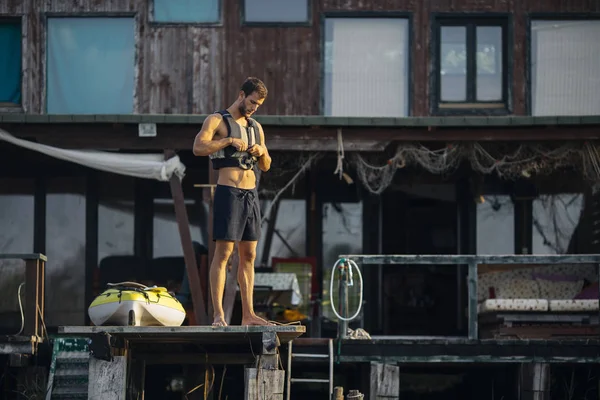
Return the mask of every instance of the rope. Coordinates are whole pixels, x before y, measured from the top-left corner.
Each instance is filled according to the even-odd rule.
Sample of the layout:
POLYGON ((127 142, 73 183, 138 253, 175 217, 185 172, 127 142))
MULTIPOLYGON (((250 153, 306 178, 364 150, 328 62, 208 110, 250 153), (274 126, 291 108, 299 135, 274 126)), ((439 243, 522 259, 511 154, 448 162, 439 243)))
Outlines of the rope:
POLYGON ((336 169, 333 174, 338 174, 340 180, 342 179, 343 175, 343 170, 344 150, 342 132, 342 128, 338 128, 337 133, 337 164, 336 169))

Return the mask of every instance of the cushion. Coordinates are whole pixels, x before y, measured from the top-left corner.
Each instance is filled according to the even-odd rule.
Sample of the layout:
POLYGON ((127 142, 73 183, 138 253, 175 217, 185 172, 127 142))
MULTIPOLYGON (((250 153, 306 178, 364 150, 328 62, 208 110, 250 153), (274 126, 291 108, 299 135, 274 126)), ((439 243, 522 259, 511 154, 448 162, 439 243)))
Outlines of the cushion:
POLYGON ((562 312, 576 312, 595 311, 599 311, 599 305, 598 300, 549 300, 549 308, 551 311, 562 312))
POLYGON ((582 290, 584 282, 583 280, 573 281, 553 281, 541 279, 537 279, 534 281, 538 282, 540 289, 540 297, 544 299, 553 300, 569 300, 574 298, 582 290))
POLYGON ((540 299, 488 299, 478 305, 478 312, 480 313, 500 311, 517 311, 540 312, 544 312, 548 311, 548 301, 540 299))
POLYGON ((496 289, 496 297, 499 299, 538 299, 540 294, 539 284, 535 280, 527 279, 507 279, 500 282, 499 283, 496 289))

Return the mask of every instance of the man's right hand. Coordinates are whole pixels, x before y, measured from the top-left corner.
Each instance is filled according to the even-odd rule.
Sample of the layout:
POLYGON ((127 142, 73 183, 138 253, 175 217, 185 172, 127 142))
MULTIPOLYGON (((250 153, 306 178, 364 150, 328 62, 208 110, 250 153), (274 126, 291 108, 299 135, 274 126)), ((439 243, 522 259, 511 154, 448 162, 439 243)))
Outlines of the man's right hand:
POLYGON ((237 150, 242 152, 247 150, 247 143, 242 140, 238 138, 232 138, 232 141, 231 146, 235 147, 236 149, 237 150))

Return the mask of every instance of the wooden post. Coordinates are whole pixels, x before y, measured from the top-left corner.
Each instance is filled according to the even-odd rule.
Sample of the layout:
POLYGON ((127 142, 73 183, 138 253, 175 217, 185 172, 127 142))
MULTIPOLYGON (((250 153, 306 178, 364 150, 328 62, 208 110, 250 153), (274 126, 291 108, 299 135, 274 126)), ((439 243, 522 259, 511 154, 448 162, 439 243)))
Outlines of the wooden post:
POLYGON ((332 400, 344 400, 343 387, 336 387, 335 386, 332 400))
POLYGON ((279 369, 279 359, 278 348, 280 344, 279 339, 275 331, 267 331, 262 333, 262 339, 261 354, 257 357, 256 368, 245 368, 245 395, 244 400, 254 400, 258 399, 271 400, 283 400, 285 381, 285 371, 279 369))
POLYGON ((36 336, 40 337, 44 334, 41 329, 45 313, 44 301, 45 261, 45 255, 38 258, 25 259, 25 290, 26 294, 25 315, 25 321, 23 334, 27 336, 36 336))
POLYGON ((112 361, 99 360, 94 357, 90 357, 89 364, 89 372, 88 395, 89 400, 126 400, 127 364, 126 356, 115 356, 112 361))
POLYGON ((546 363, 528 363, 520 366, 519 382, 520 400, 550 400, 550 364, 546 363))
MULTIPOLYGON (((175 211, 184 257, 190 288, 195 317, 198 325, 206 325, 208 320, 201 290, 197 265, 192 243, 187 212, 185 207, 183 190, 179 177, 173 174, 170 179, 170 185, 175 211)), ((173 150, 165 150, 165 159, 173 158, 175 154, 173 150)))
MULTIPOLYGON (((210 267, 214 257, 215 247, 215 243, 213 240, 213 215, 214 193, 218 179, 216 171, 212 168, 212 161, 207 157, 208 162, 209 180, 209 185, 216 185, 211 187, 210 189, 208 220, 208 244, 207 242, 208 250, 208 263, 209 275, 210 273, 210 267)), ((210 282, 208 286, 209 293, 208 296, 207 311, 209 320, 212 321, 214 311, 214 307, 212 303, 210 282)), ((229 322, 227 318, 225 322, 229 322)))
POLYGON ((399 398, 400 392, 399 378, 400 374, 399 366, 395 365, 378 363, 372 362, 370 366, 370 388, 369 392, 370 394, 369 399, 374 400, 381 400, 391 398, 399 398))

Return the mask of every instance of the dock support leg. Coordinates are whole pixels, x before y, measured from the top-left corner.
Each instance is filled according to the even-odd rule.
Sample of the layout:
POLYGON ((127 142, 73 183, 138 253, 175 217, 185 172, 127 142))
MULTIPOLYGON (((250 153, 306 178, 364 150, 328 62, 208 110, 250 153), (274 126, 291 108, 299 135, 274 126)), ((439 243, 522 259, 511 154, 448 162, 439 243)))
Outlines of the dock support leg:
POLYGON ((529 363, 527 364, 521 364, 520 368, 519 381, 520 399, 525 400, 550 400, 550 364, 546 363, 529 363))
POLYGON ((391 364, 385 364, 372 362, 370 366, 370 395, 369 399, 376 400, 394 398, 399 398, 400 394, 400 371, 399 366, 391 364))
POLYGON ((245 395, 244 400, 254 400, 258 399, 265 400, 283 400, 285 381, 285 371, 280 369, 278 349, 280 344, 279 340, 275 332, 263 332, 262 337, 262 348, 261 354, 257 356, 255 368, 245 368, 245 395))
POLYGON ((127 356, 116 356, 110 361, 102 360, 90 356, 89 367, 88 400, 126 400, 127 364, 127 356))

